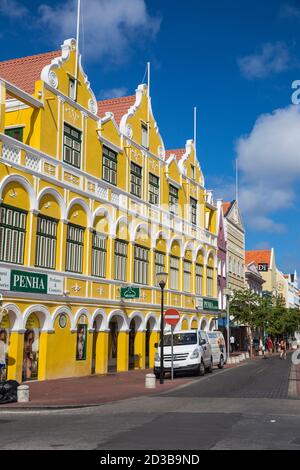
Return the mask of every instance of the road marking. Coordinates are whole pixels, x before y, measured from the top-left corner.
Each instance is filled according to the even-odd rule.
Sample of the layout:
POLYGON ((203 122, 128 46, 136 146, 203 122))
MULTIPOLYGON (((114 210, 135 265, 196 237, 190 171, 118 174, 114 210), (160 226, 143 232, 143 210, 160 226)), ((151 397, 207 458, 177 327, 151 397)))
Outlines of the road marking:
POLYGON ((162 395, 168 394, 185 388, 193 385, 199 382, 203 382, 203 381, 212 379, 224 373, 235 370, 238 368, 243 367, 249 364, 250 363, 243 363, 233 367, 217 371, 211 375, 207 375, 203 377, 200 377, 196 379, 192 380, 185 384, 179 386, 175 388, 161 392, 158 392, 157 394, 151 395, 155 397, 162 395))

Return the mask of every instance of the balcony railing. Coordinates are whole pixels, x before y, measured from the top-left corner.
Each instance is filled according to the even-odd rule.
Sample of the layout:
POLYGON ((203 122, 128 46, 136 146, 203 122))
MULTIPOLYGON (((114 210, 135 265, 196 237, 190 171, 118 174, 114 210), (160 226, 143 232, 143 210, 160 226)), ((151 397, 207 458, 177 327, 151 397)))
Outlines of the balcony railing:
POLYGON ((109 202, 142 219, 161 226, 166 229, 172 229, 176 232, 189 238, 194 239, 202 243, 217 247, 217 236, 206 230, 202 229, 179 217, 161 208, 149 204, 135 198, 124 191, 114 187, 90 175, 29 146, 10 137, 0 133, 0 141, 3 142, 1 159, 11 165, 23 167, 39 176, 43 175, 48 178, 63 185, 72 187, 85 192, 101 201, 109 202))

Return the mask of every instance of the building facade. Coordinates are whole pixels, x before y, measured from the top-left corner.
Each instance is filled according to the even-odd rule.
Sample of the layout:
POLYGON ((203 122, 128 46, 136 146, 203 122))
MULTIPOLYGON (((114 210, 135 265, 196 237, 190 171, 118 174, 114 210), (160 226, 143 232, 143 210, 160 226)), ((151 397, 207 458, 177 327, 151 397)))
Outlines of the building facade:
POLYGON ((224 202, 222 206, 225 225, 225 237, 227 244, 227 287, 233 291, 245 289, 245 231, 243 223, 237 201, 233 201, 231 202, 224 202))
POLYGON ((248 262, 248 260, 247 251, 245 254, 246 263, 245 276, 246 284, 246 288, 250 290, 252 292, 260 296, 262 296, 263 290, 263 286, 265 282, 255 262, 248 262))
POLYGON ((288 286, 287 299, 287 307, 293 309, 297 309, 298 311, 300 307, 299 296, 299 288, 297 272, 295 270, 294 273, 285 275, 285 277, 287 281, 288 286))
POLYGON ((130 369, 152 367, 160 322, 161 291, 156 282, 156 273, 166 271, 168 278, 165 294, 165 306, 179 309, 181 318, 178 328, 193 328, 214 329, 218 307, 217 272, 217 210, 210 192, 206 191, 193 140, 188 141, 183 149, 167 152, 153 114, 147 85, 140 85, 133 96, 97 102, 77 55, 76 40, 66 40, 60 51, 0 63, 0 289, 6 314, 0 326, 7 339, 8 349, 7 377, 18 381, 35 379, 42 380, 105 373, 109 370, 124 371, 130 369))
POLYGON ((263 286, 263 292, 271 294, 279 294, 279 289, 277 272, 278 272, 276 265, 274 249, 269 250, 255 250, 247 251, 247 264, 254 262, 257 267, 260 274, 265 282, 263 286))
POLYGON ((217 229, 218 237, 218 296, 219 308, 222 312, 226 310, 226 302, 227 300, 223 290, 226 288, 227 264, 226 265, 227 257, 227 245, 225 237, 224 217, 222 207, 222 201, 218 199, 217 203, 218 211, 217 217, 218 223, 217 229))

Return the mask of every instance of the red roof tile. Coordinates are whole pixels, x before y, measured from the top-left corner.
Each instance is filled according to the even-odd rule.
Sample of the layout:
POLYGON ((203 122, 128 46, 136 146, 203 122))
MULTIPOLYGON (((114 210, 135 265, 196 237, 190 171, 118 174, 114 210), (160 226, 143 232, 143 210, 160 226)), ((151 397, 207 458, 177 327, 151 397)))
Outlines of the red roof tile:
POLYGON ((110 112, 114 114, 114 118, 119 126, 123 116, 127 113, 130 107, 134 105, 136 100, 136 95, 131 95, 133 96, 129 96, 118 98, 103 100, 98 102, 98 114, 100 117, 104 117, 105 113, 110 112))
POLYGON ((234 202, 224 202, 222 205, 223 213, 224 217, 226 216, 231 207, 233 203, 234 202))
POLYGON ((182 149, 166 150, 166 159, 170 158, 171 156, 171 155, 175 154, 177 161, 180 161, 185 154, 186 153, 186 149, 184 148, 182 149))
POLYGON ((30 94, 33 94, 35 90, 35 82, 41 79, 41 71, 45 66, 50 64, 53 59, 61 56, 61 51, 55 51, 32 56, 0 62, 0 77, 4 79, 18 87, 22 90, 30 94))
POLYGON ((265 263, 269 265, 270 267, 271 261, 271 250, 257 250, 253 251, 246 251, 245 254, 245 259, 246 265, 247 265, 254 261, 257 265, 260 264, 265 263))

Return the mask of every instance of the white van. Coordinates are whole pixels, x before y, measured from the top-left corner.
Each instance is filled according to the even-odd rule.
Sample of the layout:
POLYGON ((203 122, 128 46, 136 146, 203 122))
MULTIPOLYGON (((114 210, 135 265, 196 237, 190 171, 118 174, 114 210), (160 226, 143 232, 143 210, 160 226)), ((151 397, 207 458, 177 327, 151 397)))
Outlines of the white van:
POLYGON ((224 364, 226 364, 227 360, 226 346, 223 334, 219 331, 214 331, 212 332, 207 332, 208 340, 211 347, 212 354, 213 360, 213 366, 217 366, 221 369, 225 368, 224 367, 224 364))
MULTIPOLYGON (((174 331, 173 342, 173 359, 174 375, 178 372, 193 372, 201 376, 205 374, 205 371, 209 372, 213 372, 213 357, 207 334, 205 331, 197 330, 174 331)), ((164 368, 165 372, 171 372, 171 333, 169 332, 164 334, 164 368)), ((158 379, 160 375, 160 347, 157 343, 157 351, 155 358, 154 373, 158 379)))

